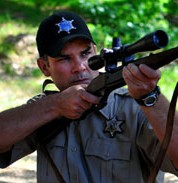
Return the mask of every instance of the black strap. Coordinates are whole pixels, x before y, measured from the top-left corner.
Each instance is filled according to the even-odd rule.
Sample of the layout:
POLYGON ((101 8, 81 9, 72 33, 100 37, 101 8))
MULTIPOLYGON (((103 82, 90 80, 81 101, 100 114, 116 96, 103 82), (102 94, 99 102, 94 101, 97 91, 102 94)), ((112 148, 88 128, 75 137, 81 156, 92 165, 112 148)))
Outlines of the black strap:
POLYGON ((66 128, 71 122, 72 121, 66 118, 61 118, 63 119, 58 119, 54 120, 43 126, 39 128, 36 132, 37 139, 36 139, 39 145, 40 144, 46 144, 50 142, 56 135, 65 129, 66 129, 66 128))
POLYGON ((147 183, 154 183, 159 170, 161 166, 169 145, 171 139, 173 127, 174 122, 174 118, 176 109, 176 106, 178 94, 178 81, 174 91, 171 102, 169 108, 167 119, 166 130, 164 138, 159 151, 157 156, 156 161, 148 179, 147 183))
POLYGON ((54 84, 54 82, 52 80, 48 79, 47 79, 43 82, 42 89, 42 93, 44 93, 45 89, 45 87, 49 84, 54 84))

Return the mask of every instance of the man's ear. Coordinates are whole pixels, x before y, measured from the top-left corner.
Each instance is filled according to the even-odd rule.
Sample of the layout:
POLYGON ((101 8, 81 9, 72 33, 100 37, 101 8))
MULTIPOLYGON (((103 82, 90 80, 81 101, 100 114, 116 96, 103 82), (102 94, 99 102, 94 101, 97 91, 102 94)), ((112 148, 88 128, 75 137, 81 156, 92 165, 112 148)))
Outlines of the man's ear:
POLYGON ((45 60, 42 58, 38 58, 37 61, 38 66, 45 76, 49 77, 50 75, 49 67, 49 63, 45 60))
POLYGON ((93 45, 95 53, 96 54, 97 53, 97 49, 96 45, 93 45))

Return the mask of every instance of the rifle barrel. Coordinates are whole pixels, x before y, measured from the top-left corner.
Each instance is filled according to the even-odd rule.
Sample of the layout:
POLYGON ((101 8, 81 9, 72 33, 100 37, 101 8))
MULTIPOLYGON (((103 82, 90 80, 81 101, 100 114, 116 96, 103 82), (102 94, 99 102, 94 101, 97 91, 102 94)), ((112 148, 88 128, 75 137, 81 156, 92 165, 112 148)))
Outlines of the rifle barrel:
MULTIPOLYGON (((126 85, 126 84, 122 76, 122 72, 123 66, 119 66, 113 73, 106 72, 104 73, 100 73, 99 76, 98 76, 92 80, 87 89, 87 91, 97 95, 98 96, 102 96, 105 94, 105 90, 106 90, 110 91, 106 93, 108 93, 115 89, 123 86, 126 85)), ((134 60, 128 63, 133 63, 137 65, 137 66, 141 64, 145 64, 153 69, 158 69, 172 62, 178 58, 178 47, 176 47, 171 49, 155 54, 151 54, 148 56, 134 60)))

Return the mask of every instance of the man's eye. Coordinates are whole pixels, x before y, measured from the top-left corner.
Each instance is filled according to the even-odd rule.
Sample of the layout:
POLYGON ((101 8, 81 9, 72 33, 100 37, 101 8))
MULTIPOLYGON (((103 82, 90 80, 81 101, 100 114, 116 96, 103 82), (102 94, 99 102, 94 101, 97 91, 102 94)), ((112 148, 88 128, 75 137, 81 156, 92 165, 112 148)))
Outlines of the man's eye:
POLYGON ((83 52, 82 55, 83 57, 87 56, 91 54, 91 51, 85 51, 87 52, 83 52))
POLYGON ((70 58, 68 57, 60 57, 62 58, 58 58, 57 61, 59 62, 63 62, 70 61, 70 58))

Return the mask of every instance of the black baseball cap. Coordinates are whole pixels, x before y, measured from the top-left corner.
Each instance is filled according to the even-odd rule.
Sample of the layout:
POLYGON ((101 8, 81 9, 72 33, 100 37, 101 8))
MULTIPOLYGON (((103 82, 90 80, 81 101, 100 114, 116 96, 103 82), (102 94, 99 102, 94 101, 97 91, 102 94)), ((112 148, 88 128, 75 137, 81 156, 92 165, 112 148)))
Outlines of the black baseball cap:
POLYGON ((51 57, 55 57, 59 56, 61 50, 67 42, 75 38, 85 38, 89 40, 94 43, 93 39, 89 30, 85 22, 80 16, 73 12, 67 11, 59 11, 48 17, 42 21, 37 32, 36 41, 39 54, 40 57, 44 56, 45 54, 51 56, 51 57))

